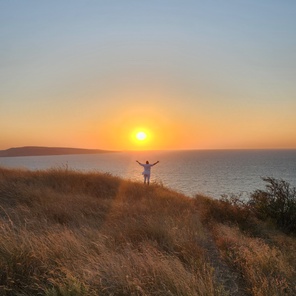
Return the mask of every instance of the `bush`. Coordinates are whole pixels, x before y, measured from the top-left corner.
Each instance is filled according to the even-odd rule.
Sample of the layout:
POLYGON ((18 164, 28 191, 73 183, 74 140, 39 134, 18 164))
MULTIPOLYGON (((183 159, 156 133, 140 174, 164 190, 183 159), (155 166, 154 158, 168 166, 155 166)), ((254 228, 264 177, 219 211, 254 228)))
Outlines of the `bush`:
POLYGON ((291 188, 289 183, 283 180, 279 180, 269 177, 262 178, 267 184, 265 190, 257 190, 252 193, 248 204, 253 212, 257 215, 257 217, 263 220, 270 219, 276 223, 276 225, 286 231, 296 233, 296 188, 294 187, 291 188))

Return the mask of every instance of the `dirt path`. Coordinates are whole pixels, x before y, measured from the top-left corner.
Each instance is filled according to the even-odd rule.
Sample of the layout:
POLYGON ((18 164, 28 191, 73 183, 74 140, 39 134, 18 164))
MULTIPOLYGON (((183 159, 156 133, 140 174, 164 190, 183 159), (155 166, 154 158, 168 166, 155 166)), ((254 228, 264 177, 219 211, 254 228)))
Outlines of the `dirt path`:
POLYGON ((207 252, 207 256, 210 263, 213 267, 215 271, 214 272, 215 280, 219 285, 223 286, 227 294, 231 296, 249 296, 252 294, 247 293, 245 284, 243 279, 239 273, 235 271, 227 265, 221 257, 217 248, 212 238, 208 235, 206 242, 205 241, 203 245, 207 252))

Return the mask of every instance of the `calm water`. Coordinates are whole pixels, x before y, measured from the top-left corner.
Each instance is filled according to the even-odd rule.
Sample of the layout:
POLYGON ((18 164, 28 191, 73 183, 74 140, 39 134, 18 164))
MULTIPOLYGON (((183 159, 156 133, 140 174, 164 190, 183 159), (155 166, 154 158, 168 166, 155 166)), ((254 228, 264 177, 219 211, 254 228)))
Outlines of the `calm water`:
POLYGON ((247 194, 256 189, 264 189, 264 183, 260 177, 268 176, 283 179, 291 183, 291 185, 296 186, 296 150, 258 151, 194 151, 164 151, 142 152, 124 152, 90 155, 79 155, 23 157, 0 158, 0 166, 19 168, 27 168, 31 170, 53 168, 61 168, 65 167, 81 171, 93 171, 108 172, 114 175, 128 179, 135 180, 142 180, 142 168, 136 163, 136 159, 144 163, 147 159, 151 163, 158 160, 161 162, 152 168, 151 182, 161 182, 166 186, 191 196, 200 193, 217 198, 224 194, 247 194))

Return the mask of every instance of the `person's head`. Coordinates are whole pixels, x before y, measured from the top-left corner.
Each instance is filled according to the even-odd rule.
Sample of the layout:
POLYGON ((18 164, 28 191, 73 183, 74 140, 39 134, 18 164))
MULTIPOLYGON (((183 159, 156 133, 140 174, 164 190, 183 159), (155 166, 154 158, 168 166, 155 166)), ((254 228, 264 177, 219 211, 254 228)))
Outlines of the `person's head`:
POLYGON ((149 161, 146 161, 146 164, 149 164, 149 161))

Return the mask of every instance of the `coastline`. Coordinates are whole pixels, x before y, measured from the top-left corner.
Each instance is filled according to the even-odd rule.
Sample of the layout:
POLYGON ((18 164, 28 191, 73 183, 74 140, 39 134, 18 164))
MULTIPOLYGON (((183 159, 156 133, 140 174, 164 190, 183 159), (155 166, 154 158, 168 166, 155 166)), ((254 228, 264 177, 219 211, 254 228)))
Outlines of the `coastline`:
POLYGON ((61 155, 90 154, 113 153, 118 151, 114 151, 95 149, 74 148, 62 147, 53 147, 31 146, 25 146, 23 147, 19 147, 11 148, 4 150, 0 150, 0 157, 7 157, 30 156, 40 156, 61 155))

